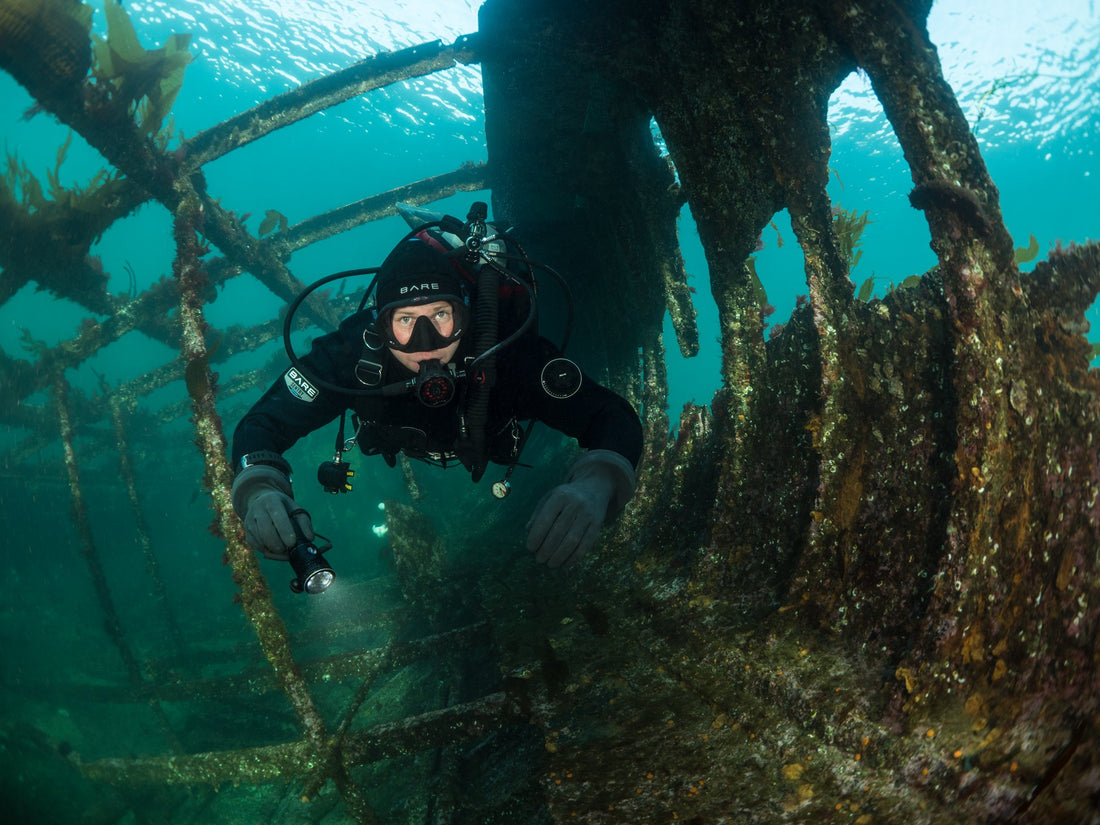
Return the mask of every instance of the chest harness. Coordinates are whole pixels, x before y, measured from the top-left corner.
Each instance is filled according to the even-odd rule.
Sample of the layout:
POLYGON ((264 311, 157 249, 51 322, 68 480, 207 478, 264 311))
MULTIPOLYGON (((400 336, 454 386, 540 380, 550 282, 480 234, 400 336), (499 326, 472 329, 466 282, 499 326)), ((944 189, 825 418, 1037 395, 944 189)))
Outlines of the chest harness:
POLYGON ((350 492, 353 470, 342 456, 354 447, 364 427, 369 427, 381 442, 364 447, 368 454, 380 453, 391 467, 395 464, 397 451, 445 468, 461 462, 476 483, 483 475, 491 458, 507 465, 504 478, 491 485, 494 497, 503 498, 510 492, 510 480, 534 421, 522 429, 514 417, 488 434, 490 397, 495 383, 497 355, 532 330, 537 318, 537 290, 534 269, 550 274, 564 291, 568 314, 560 350, 565 351, 572 325, 572 299, 567 285, 555 270, 530 260, 514 238, 487 221, 487 204, 475 201, 465 221, 398 204, 399 211, 413 228, 402 241, 417 237, 435 246, 445 257, 454 257, 465 275, 464 282, 475 285, 473 315, 473 354, 463 358, 460 365, 425 360, 412 378, 386 383, 386 347, 374 323, 368 322, 363 333, 363 349, 354 371, 358 386, 341 386, 320 378, 294 353, 290 338, 294 313, 310 293, 335 280, 357 276, 374 275, 359 305, 360 313, 375 290, 379 268, 351 269, 327 276, 306 287, 291 303, 284 321, 284 346, 292 364, 319 388, 357 397, 352 436, 345 438, 346 411, 341 415, 333 459, 320 464, 318 479, 328 493, 350 492), (403 428, 381 425, 383 400, 411 395, 428 409, 457 404, 457 436, 451 449, 432 449, 433 444, 415 445, 396 436, 403 428), (501 339, 497 329, 515 326, 514 330, 501 339))

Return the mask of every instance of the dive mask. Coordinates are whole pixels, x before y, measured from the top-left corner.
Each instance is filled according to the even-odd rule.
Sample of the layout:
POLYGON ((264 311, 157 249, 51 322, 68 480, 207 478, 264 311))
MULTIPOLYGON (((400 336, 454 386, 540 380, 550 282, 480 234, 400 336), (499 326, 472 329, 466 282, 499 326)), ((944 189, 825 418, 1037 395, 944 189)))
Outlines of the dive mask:
POLYGON ((387 348, 406 353, 429 352, 445 348, 461 338, 467 326, 468 312, 464 304, 454 301, 449 301, 452 308, 454 322, 452 334, 446 336, 442 335, 428 316, 419 316, 414 324, 412 334, 405 344, 398 344, 393 332, 393 319, 396 309, 388 309, 377 318, 376 327, 387 348))

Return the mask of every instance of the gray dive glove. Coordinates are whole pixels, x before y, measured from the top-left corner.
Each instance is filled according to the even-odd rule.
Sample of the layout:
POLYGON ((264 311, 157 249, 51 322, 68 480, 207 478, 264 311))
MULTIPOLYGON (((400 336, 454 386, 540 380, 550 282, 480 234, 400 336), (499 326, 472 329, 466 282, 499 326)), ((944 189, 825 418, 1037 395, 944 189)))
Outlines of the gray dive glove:
POLYGON ((253 549, 270 559, 289 562, 289 550, 297 544, 297 537, 291 519, 293 518, 306 539, 313 540, 314 536, 309 515, 294 502, 291 482, 284 473, 272 466, 256 464, 244 468, 235 478, 232 488, 232 500, 234 508, 242 520, 247 541, 253 549), (289 515, 294 511, 300 511, 294 516, 289 515))
POLYGON ((635 470, 628 460, 617 452, 606 450, 593 450, 580 457, 570 468, 569 480, 548 492, 539 503, 527 525, 527 549, 536 554, 536 560, 554 568, 562 565, 570 567, 580 562, 595 542, 604 523, 618 515, 633 495, 636 484, 635 470))

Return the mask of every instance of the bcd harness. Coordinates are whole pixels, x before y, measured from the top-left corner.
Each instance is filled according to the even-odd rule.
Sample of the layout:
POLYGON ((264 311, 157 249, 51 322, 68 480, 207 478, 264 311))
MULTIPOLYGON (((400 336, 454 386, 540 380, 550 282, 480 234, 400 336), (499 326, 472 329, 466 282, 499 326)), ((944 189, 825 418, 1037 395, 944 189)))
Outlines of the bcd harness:
MULTIPOLYGON (((317 476, 325 490, 335 493, 351 491, 349 480, 354 473, 341 457, 363 436, 361 449, 367 454, 379 454, 393 467, 398 452, 445 467, 461 462, 477 483, 491 460, 508 466, 504 479, 493 484, 493 495, 502 499, 509 491, 509 481, 534 422, 522 429, 514 417, 488 433, 490 399, 496 379, 496 355, 531 331, 536 319, 537 300, 533 266, 552 275, 562 287, 570 312, 560 349, 564 351, 571 327, 571 298, 565 281, 553 269, 530 261, 515 240, 486 222, 487 204, 475 202, 464 222, 449 216, 440 217, 398 205, 407 221, 428 216, 434 220, 419 222, 402 241, 416 237, 433 245, 442 255, 453 256, 467 288, 474 287, 473 355, 464 357, 460 366, 430 361, 423 363, 411 380, 386 384, 384 343, 373 322, 365 325, 363 347, 354 371, 360 389, 338 386, 310 374, 310 379, 320 387, 356 396, 353 436, 345 440, 346 411, 341 416, 333 460, 322 463, 317 476), (384 399, 411 393, 428 408, 456 404, 457 435, 451 449, 432 449, 427 431, 383 423, 384 399), (512 271, 512 262, 523 266, 523 275, 512 271), (417 433, 424 438, 422 446, 416 443, 417 433)), ((284 322, 284 344, 293 365, 309 373, 291 349, 290 332, 294 311, 311 291, 338 278, 366 274, 376 275, 359 305, 362 310, 375 287, 378 269, 361 269, 337 273, 313 283, 292 302, 284 322)))
MULTIPOLYGON (((484 379, 472 367, 475 357, 465 356, 460 369, 453 364, 441 365, 436 362, 426 362, 413 380, 407 382, 408 390, 427 409, 455 406, 454 417, 458 439, 454 448, 432 449, 431 435, 427 430, 407 424, 386 424, 384 394, 357 397, 352 422, 357 437, 346 441, 340 433, 338 443, 346 451, 357 442, 363 454, 382 456, 389 466, 395 466, 397 453, 404 452, 407 456, 446 468, 462 461, 462 439, 469 439, 468 402, 471 384, 484 379)), ((367 387, 378 388, 386 386, 385 351, 380 335, 371 323, 363 331, 364 348, 355 368, 356 379, 367 387)), ((514 416, 490 432, 486 432, 486 459, 510 466, 518 461, 524 437, 523 429, 514 416)))

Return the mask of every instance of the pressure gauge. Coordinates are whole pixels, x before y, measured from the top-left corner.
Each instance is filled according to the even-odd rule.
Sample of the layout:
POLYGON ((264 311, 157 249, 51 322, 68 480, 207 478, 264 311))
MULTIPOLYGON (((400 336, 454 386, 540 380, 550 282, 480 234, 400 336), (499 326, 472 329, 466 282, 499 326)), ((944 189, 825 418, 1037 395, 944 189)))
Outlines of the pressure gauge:
POLYGON ((559 357, 547 362, 540 375, 540 382, 543 389, 549 396, 560 400, 570 398, 578 392, 582 383, 582 374, 578 366, 570 360, 563 357, 559 357))
POLYGON ((493 482, 491 489, 492 495, 498 499, 503 499, 508 496, 510 489, 510 483, 505 480, 493 482))

